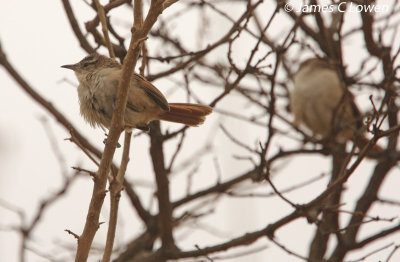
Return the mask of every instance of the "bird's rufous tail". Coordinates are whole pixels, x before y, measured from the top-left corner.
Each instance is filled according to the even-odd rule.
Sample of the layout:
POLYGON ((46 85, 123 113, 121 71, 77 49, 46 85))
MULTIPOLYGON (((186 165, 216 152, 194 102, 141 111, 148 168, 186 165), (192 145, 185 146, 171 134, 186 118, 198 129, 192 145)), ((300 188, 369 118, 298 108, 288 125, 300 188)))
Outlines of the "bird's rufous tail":
POLYGON ((166 111, 159 115, 159 119, 161 120, 173 122, 180 123, 184 124, 188 126, 197 126, 203 123, 205 119, 205 116, 211 113, 213 109, 209 106, 197 104, 183 103, 169 103, 170 111, 166 111))

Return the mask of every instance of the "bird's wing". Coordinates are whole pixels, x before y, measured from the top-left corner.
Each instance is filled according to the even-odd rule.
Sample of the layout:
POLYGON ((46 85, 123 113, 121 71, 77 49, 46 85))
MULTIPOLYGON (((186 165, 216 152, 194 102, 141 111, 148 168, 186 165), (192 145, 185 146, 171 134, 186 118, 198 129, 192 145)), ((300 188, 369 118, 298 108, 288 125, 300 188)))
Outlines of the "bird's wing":
POLYGON ((146 79, 138 74, 134 74, 135 81, 136 80, 139 84, 138 86, 143 90, 144 90, 147 95, 157 104, 164 110, 169 111, 169 106, 168 102, 162 93, 146 79))

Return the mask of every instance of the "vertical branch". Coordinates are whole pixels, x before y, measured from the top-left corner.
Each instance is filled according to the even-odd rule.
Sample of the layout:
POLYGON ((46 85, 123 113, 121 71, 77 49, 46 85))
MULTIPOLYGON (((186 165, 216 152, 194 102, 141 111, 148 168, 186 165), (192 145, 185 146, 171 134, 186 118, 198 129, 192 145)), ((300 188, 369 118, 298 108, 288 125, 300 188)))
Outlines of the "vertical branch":
POLYGON ((138 30, 133 30, 129 50, 126 57, 126 61, 123 66, 121 80, 119 83, 116 101, 109 134, 105 148, 100 163, 95 180, 93 191, 85 226, 83 232, 78 241, 78 246, 75 261, 80 262, 86 261, 96 232, 99 226, 99 215, 104 201, 106 184, 107 180, 107 175, 110 169, 115 150, 119 137, 124 126, 123 116, 125 115, 125 111, 127 100, 127 95, 129 86, 139 52, 139 43, 143 40, 142 33, 138 30))
POLYGON ((143 24, 143 4, 141 0, 135 0, 134 3, 134 25, 138 26, 142 26, 143 24))
POLYGON ((109 172, 119 135, 120 135, 120 131, 114 128, 114 132, 109 134, 114 134, 108 137, 106 146, 100 162, 99 168, 94 179, 94 184, 91 201, 89 207, 85 225, 82 235, 79 237, 77 251, 75 259, 76 262, 82 262, 87 261, 88 255, 96 232, 99 226, 99 217, 106 193, 105 190, 107 179, 107 175, 109 172))
POLYGON ((100 21, 102 26, 102 30, 104 37, 105 43, 108 49, 110 57, 114 59, 115 55, 111 41, 109 37, 107 23, 105 13, 103 7, 100 3, 99 0, 94 0, 97 9, 98 15, 100 21))
MULTIPOLYGON (((109 226, 107 234, 107 239, 102 261, 106 262, 110 261, 113 246, 114 242, 117 222, 119 201, 123 187, 124 177, 126 170, 127 165, 129 161, 129 156, 131 136, 132 135, 131 131, 125 131, 124 149, 121 162, 120 170, 119 168, 116 178, 115 176, 110 185, 110 217, 109 226)), ((114 57, 114 53, 108 35, 107 24, 105 18, 104 11, 98 0, 95 0, 99 15, 100 20, 102 23, 103 32, 108 48, 109 48, 110 56, 114 57)), ((134 28, 141 28, 143 23, 142 8, 142 1, 140 0, 135 1, 134 14, 134 28)), ((136 49, 140 52, 140 45, 138 45, 136 49)), ((136 62, 138 55, 134 59, 136 62)))
POLYGON ((153 164, 153 165, 157 187, 157 195, 159 210, 159 224, 163 249, 173 248, 175 245, 172 232, 172 206, 170 201, 169 190, 169 183, 167 175, 167 171, 165 167, 164 159, 163 146, 163 139, 160 128, 160 122, 152 123, 150 135, 151 141, 150 152, 153 164))
MULTIPOLYGON (((141 0, 135 0, 134 3, 134 23, 136 27, 141 27, 143 24, 143 4, 141 0)), ((145 60, 143 56, 142 63, 142 64, 139 71, 141 75, 144 75, 144 62, 145 60)), ((144 49, 145 43, 143 43, 140 48, 142 53, 144 53, 144 49)))
POLYGON ((388 176, 389 172, 396 164, 398 160, 387 158, 382 161, 376 165, 372 176, 363 194, 359 199, 355 208, 351 219, 347 226, 347 230, 345 232, 342 237, 343 241, 337 245, 330 258, 329 261, 342 261, 348 251, 352 249, 352 244, 356 243, 357 235, 361 227, 363 219, 372 205, 378 198, 378 193, 384 180, 388 176))
POLYGON ((138 26, 136 21, 132 30, 132 34, 128 52, 124 60, 121 77, 118 88, 117 95, 115 102, 115 107, 112 118, 111 125, 105 148, 100 163, 95 180, 93 191, 85 226, 83 232, 78 241, 78 246, 75 261, 79 262, 87 261, 88 255, 96 232, 99 226, 99 217, 105 196, 105 190, 107 179, 107 175, 109 172, 117 143, 121 133, 124 128, 124 118, 128 95, 127 94, 136 63, 140 52, 140 43, 145 40, 148 34, 162 11, 162 4, 156 1, 152 1, 149 11, 143 26, 138 26))
MULTIPOLYGON (((325 207, 323 211, 321 220, 320 220, 309 250, 309 259, 312 261, 318 261, 322 260, 326 252, 329 238, 332 233, 337 232, 339 227, 338 214, 336 210, 340 203, 341 195, 343 186, 340 183, 335 190, 327 197, 323 204, 325 207)), ((346 158, 345 149, 345 145, 338 144, 334 146, 332 157, 332 170, 331 179, 328 186, 336 182, 342 172, 342 168, 345 163, 346 158)))
POLYGON ((131 131, 125 131, 124 148, 120 167, 117 174, 110 183, 110 215, 109 224, 105 249, 103 256, 102 262, 106 262, 110 261, 113 246, 114 242, 117 222, 119 202, 123 188, 124 177, 128 163, 130 159, 129 157, 130 145, 132 135, 131 131))

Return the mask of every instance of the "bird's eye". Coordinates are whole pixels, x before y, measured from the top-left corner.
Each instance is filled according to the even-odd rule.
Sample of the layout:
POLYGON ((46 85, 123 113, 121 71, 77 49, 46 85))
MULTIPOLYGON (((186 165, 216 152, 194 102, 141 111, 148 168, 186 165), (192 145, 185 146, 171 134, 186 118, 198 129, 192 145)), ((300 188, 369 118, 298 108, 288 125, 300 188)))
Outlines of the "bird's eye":
POLYGON ((87 62, 82 64, 82 68, 85 68, 91 64, 92 63, 87 62))

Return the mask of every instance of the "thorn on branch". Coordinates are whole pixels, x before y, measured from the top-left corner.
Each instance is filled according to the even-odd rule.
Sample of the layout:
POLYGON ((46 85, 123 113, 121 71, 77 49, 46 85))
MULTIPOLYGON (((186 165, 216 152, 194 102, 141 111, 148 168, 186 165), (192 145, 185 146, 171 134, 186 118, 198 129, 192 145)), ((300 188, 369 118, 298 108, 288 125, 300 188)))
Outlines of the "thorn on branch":
MULTIPOLYGON (((208 261, 213 262, 214 260, 207 255, 204 255, 204 256, 207 260, 208 261)), ((196 244, 195 243, 195 248, 199 251, 202 249, 196 244)))
POLYGON ((71 235, 77 240, 79 240, 80 237, 78 237, 80 236, 68 229, 65 229, 64 231, 71 235))
POLYGON ((71 167, 71 168, 80 172, 86 173, 92 177, 94 181, 95 180, 97 179, 97 174, 95 172, 85 169, 78 167, 74 167, 75 166, 71 167))

